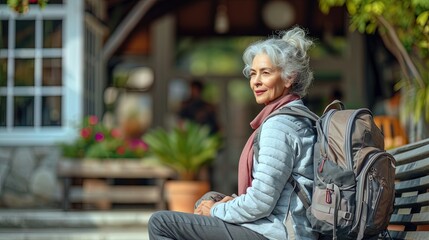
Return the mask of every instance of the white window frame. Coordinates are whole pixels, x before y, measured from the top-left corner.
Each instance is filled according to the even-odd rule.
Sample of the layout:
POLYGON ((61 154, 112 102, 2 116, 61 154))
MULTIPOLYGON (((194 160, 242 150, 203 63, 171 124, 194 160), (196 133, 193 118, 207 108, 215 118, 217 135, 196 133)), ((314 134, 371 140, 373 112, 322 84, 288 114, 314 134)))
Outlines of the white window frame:
MULTIPOLYGON (((15 27, 15 20, 28 19, 36 21, 36 27, 35 31, 43 32, 42 25, 42 19, 63 19, 62 49, 55 49, 43 50, 43 54, 49 54, 49 56, 62 58, 62 74, 63 82, 62 86, 49 88, 43 94, 58 95, 62 97, 62 104, 61 108, 62 112, 62 122, 61 126, 41 127, 41 102, 35 99, 35 111, 34 126, 18 127, 13 127, 13 113, 12 102, 8 101, 6 117, 6 127, 0 126, 0 146, 35 145, 53 145, 72 140, 79 134, 75 127, 80 123, 82 118, 83 70, 84 43, 83 42, 83 27, 84 22, 83 15, 83 0, 65 0, 62 5, 48 3, 44 10, 36 6, 30 6, 30 9, 26 14, 20 15, 14 12, 6 5, 0 5, 0 19, 7 19, 9 24, 9 32, 13 34, 8 35, 9 46, 9 50, 0 50, 0 55, 8 54, 8 79, 13 77, 14 68, 13 64, 14 54, 18 54, 22 56, 31 53, 35 60, 35 76, 41 73, 42 50, 37 48, 37 43, 35 49, 22 49, 14 50, 15 35, 14 31, 15 27)), ((32 96, 42 95, 42 88, 34 86, 26 88, 20 87, 20 93, 28 94, 32 96)), ((5 91, 8 98, 13 97, 14 89, 10 84, 5 88, 0 88, 0 91, 5 91)), ((41 40, 41 36, 36 42, 41 40)))

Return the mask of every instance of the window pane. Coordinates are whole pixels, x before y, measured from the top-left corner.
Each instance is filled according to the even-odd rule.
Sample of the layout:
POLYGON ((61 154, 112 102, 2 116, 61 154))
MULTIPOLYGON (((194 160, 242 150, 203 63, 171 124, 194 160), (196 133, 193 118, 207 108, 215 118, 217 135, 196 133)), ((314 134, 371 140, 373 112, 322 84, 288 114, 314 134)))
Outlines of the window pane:
POLYGON ((16 23, 16 48, 35 48, 35 21, 33 20, 17 20, 16 23))
POLYGON ((15 86, 34 86, 34 59, 15 59, 15 86))
POLYGON ((61 126, 61 96, 50 96, 46 97, 42 97, 42 126, 61 126))
POLYGON ((14 126, 34 126, 34 97, 29 97, 25 96, 27 97, 15 97, 14 100, 15 100, 14 105, 15 109, 14 110, 14 126))
POLYGON ((8 21, 6 20, 0 20, 0 49, 7 49, 8 47, 8 21))
POLYGON ((61 48, 62 44, 62 20, 45 20, 44 23, 44 31, 43 36, 44 42, 43 47, 46 48, 61 48))
POLYGON ((51 59, 43 59, 43 86, 61 86, 62 84, 62 71, 61 58, 53 58, 51 59))
POLYGON ((5 96, 1 96, 0 99, 0 126, 4 127, 5 125, 6 127, 6 98, 5 96))
POLYGON ((0 87, 4 87, 7 86, 7 59, 0 59, 0 87))

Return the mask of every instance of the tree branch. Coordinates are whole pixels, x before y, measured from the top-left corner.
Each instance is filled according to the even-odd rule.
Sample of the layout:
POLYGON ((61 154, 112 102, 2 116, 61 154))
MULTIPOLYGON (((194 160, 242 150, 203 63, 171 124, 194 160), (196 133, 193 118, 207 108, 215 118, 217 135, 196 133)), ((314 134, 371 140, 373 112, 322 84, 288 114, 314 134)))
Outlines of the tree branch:
POLYGON ((380 24, 386 28, 388 35, 391 39, 392 40, 392 44, 397 48, 405 63, 420 87, 423 88, 425 85, 420 74, 417 69, 415 65, 411 59, 409 55, 400 41, 393 27, 385 18, 381 16, 377 16, 377 20, 381 23, 380 24))
POLYGON ((402 72, 403 72, 408 83, 411 84, 411 79, 412 79, 408 72, 407 67, 403 58, 400 53, 400 52, 394 45, 389 37, 382 33, 379 33, 382 39, 384 44, 389 51, 394 55, 398 62, 402 72))

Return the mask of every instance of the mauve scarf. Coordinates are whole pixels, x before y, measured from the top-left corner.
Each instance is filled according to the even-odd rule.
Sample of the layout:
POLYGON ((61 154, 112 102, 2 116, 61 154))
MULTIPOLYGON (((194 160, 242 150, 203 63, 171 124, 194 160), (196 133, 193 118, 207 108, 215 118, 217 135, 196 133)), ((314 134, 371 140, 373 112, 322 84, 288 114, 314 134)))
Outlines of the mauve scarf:
POLYGON ((250 124, 250 125, 254 130, 253 132, 247 141, 244 147, 240 157, 238 171, 238 195, 246 193, 246 189, 251 186, 252 177, 251 177, 253 165, 253 140, 257 129, 263 122, 267 116, 276 110, 288 103, 295 100, 299 99, 299 96, 294 94, 288 94, 266 105, 250 124))

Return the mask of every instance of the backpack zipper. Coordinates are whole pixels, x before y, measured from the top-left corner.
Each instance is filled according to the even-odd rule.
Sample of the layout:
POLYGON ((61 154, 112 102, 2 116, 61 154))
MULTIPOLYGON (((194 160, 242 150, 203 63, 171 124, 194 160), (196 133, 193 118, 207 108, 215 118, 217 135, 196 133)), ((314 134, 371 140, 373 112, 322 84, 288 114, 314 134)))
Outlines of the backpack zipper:
MULTIPOLYGON (((361 203, 365 194, 362 194, 363 193, 364 189, 364 186, 366 182, 366 178, 364 178, 363 181, 359 181, 358 186, 356 193, 359 197, 360 198, 356 200, 356 210, 355 212, 359 215, 355 217, 355 219, 359 219, 362 217, 360 216, 362 205, 361 203), (358 194, 360 192, 361 194, 358 194)), ((391 162, 391 158, 390 158, 388 153, 386 152, 378 152, 373 155, 370 158, 365 166, 356 178, 357 179, 361 178, 361 175, 365 176, 368 170, 374 163, 379 157, 385 155, 391 162)), ((352 232, 356 228, 360 221, 356 221, 352 227, 352 232)), ((372 152, 368 153, 372 154, 372 152)))

